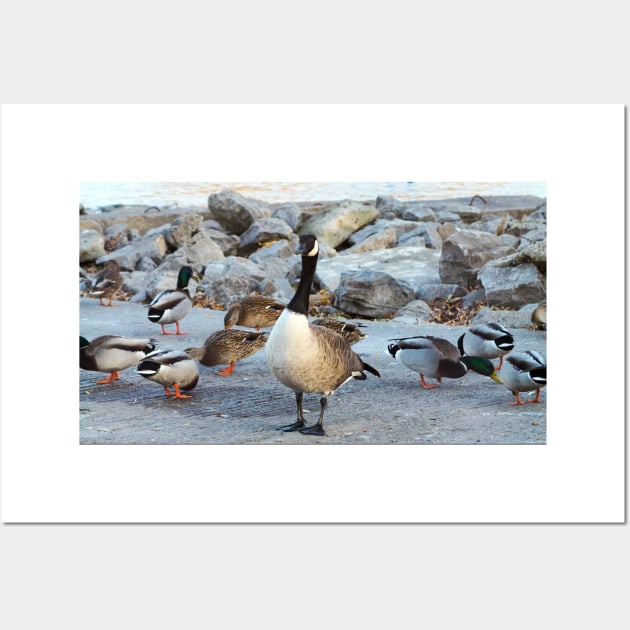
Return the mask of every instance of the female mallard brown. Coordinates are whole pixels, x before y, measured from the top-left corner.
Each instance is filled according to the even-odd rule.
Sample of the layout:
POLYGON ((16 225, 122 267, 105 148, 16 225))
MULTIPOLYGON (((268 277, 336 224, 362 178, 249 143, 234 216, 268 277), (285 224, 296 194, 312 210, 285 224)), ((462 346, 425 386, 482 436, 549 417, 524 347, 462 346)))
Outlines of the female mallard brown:
POLYGON ((470 369, 501 383, 492 363, 487 358, 471 356, 461 356, 457 347, 445 339, 427 335, 393 340, 397 343, 388 345, 388 350, 397 362, 411 370, 419 373, 422 387, 428 389, 437 388, 437 384, 427 384, 424 377, 435 378, 441 383, 442 378, 450 378, 454 379, 463 377, 470 369))
POLYGON ((95 381, 100 384, 109 383, 120 378, 119 371, 135 365, 141 361, 147 355, 155 350, 155 345, 150 339, 138 338, 130 338, 118 335, 105 335, 94 338, 91 342, 84 337, 80 336, 80 368, 87 370, 110 373, 109 378, 95 381))
POLYGON ((547 381, 546 374, 546 362, 542 355, 535 351, 531 350, 522 352, 512 352, 505 357, 505 362, 500 372, 500 375, 506 387, 516 396, 516 400, 509 404, 516 405, 524 404, 520 397, 520 392, 526 392, 536 390, 536 395, 534 399, 525 402, 534 403, 540 402, 540 389, 545 386, 547 381))
POLYGON ((173 334, 180 335, 185 334, 180 328, 179 322, 191 311, 193 305, 191 296, 189 292, 188 286, 190 279, 194 276, 191 266, 183 266, 179 271, 176 289, 168 289, 161 292, 154 298, 148 306, 148 319, 153 322, 161 324, 162 334, 173 334), (164 325, 172 323, 176 323, 176 333, 170 333, 165 330, 164 325))
POLYGON ((536 307, 533 311, 531 317, 531 321, 535 329, 542 330, 546 330, 547 310, 546 300, 542 300, 536 307))
POLYGON ((121 275, 119 263, 115 260, 109 260, 93 279, 89 293, 92 297, 99 297, 99 303, 103 306, 115 306, 112 301, 113 297, 121 288, 123 283, 123 279, 121 275), (109 299, 109 304, 103 304, 103 299, 109 299))
POLYGON ((513 350, 514 346, 514 338, 512 334, 502 326, 496 323, 488 323, 474 326, 459 337, 457 344, 460 352, 462 356, 475 356, 490 359, 499 358, 498 370, 503 366, 503 356, 513 350))
POLYGON ((224 318, 224 325, 225 329, 229 329, 236 325, 245 327, 254 328, 259 331, 261 328, 274 325, 276 321, 285 307, 285 305, 271 298, 259 295, 250 296, 230 306, 224 318))
POLYGON ((352 345, 368 336, 360 330, 360 327, 364 327, 364 325, 351 323, 343 320, 331 318, 319 318, 312 322, 313 325, 322 326, 329 328, 344 337, 350 345, 352 345))
POLYGON ((316 268, 319 248, 316 237, 310 233, 300 236, 298 252, 302 257, 302 267, 299 285, 291 301, 283 311, 270 333, 265 348, 266 360, 272 372, 281 383, 296 392, 297 421, 290 425, 279 428, 284 431, 300 430, 300 433, 324 436, 323 417, 327 404, 327 397, 351 379, 366 380, 365 370, 379 377, 378 371, 363 361, 351 348, 349 343, 340 335, 326 327, 314 325, 308 322, 309 296, 316 268), (302 406, 303 392, 320 394, 320 414, 317 423, 306 428, 302 406))
POLYGON ((213 333, 206 339, 203 346, 189 348, 184 351, 205 366, 211 366, 229 364, 226 368, 220 370, 218 374, 224 376, 230 375, 234 369, 236 361, 252 356, 264 346, 267 340, 267 332, 252 332, 233 329, 229 330, 220 330, 213 333))
POLYGON ((191 398, 191 396, 183 394, 179 390, 190 391, 198 384, 199 372, 195 360, 186 353, 181 351, 168 349, 154 352, 146 356, 137 366, 137 372, 144 377, 163 386, 167 396, 172 396, 176 398, 191 398), (169 387, 173 388, 175 393, 170 392, 169 387))

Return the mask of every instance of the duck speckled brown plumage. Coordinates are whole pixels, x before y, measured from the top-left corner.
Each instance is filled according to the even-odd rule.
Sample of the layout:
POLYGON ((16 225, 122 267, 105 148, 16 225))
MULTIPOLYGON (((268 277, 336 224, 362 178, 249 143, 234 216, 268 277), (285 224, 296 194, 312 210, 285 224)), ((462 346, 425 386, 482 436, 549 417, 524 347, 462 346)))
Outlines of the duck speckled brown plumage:
POLYGON ((229 329, 236 325, 245 327, 254 328, 258 330, 265 327, 272 326, 276 321, 286 306, 280 302, 266 296, 257 295, 247 297, 240 301, 231 305, 226 314, 224 320, 224 325, 225 329, 229 329))
POLYGON ((99 303, 103 306, 115 306, 112 301, 114 296, 121 288, 123 283, 123 279, 121 275, 119 263, 115 260, 108 260, 100 271, 96 275, 92 281, 89 293, 91 296, 99 298, 99 303), (108 299, 110 303, 103 303, 103 299, 108 299))
POLYGON ((210 366, 230 364, 225 368, 217 373, 223 376, 229 376, 233 371, 237 361, 251 356, 257 352, 265 345, 267 338, 267 332, 254 332, 231 329, 216 331, 206 338, 203 346, 187 348, 185 352, 205 366, 210 366))
POLYGON ((351 346, 352 345, 368 336, 359 329, 365 325, 361 324, 356 324, 339 319, 331 318, 318 318, 311 323, 314 325, 326 327, 336 332, 345 338, 351 346))

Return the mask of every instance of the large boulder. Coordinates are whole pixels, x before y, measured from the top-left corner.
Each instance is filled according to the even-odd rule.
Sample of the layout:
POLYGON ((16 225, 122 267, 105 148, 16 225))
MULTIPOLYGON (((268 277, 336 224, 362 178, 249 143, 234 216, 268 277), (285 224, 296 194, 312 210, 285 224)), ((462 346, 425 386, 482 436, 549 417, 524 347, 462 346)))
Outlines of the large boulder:
POLYGON ((439 273, 442 284, 457 284, 466 288, 474 287, 478 282, 478 272, 488 261, 506 256, 515 251, 496 236, 487 233, 474 230, 459 230, 443 241, 439 266, 439 273))
POLYGON ((272 217, 255 220, 245 232, 241 234, 238 252, 239 256, 247 256, 266 244, 270 242, 277 241, 282 239, 287 240, 293 236, 293 230, 284 220, 272 217))
POLYGON ((491 306, 500 306, 513 309, 517 309, 525 305, 545 299, 546 292, 544 278, 535 265, 530 263, 513 267, 486 267, 479 272, 479 279, 485 291, 486 302, 491 306))
POLYGON ((249 199, 230 189, 226 189, 220 192, 210 195, 208 199, 208 206, 214 217, 225 230, 236 235, 241 235, 248 229, 255 220, 271 216, 272 212, 268 205, 261 201, 249 199))
POLYGON ((342 311, 358 316, 373 318, 383 318, 393 316, 398 309, 415 299, 415 292, 406 282, 398 281, 387 273, 376 271, 361 271, 359 272, 347 272, 342 275, 333 297, 333 306, 342 311))
POLYGON ((104 249, 105 240, 102 233, 94 229, 85 229, 80 231, 80 242, 79 255, 80 263, 91 262, 95 261, 106 254, 105 247, 104 249))
POLYGON ((315 215, 306 221, 299 231, 300 234, 313 233, 323 245, 335 248, 344 242, 354 233, 377 218, 379 213, 372 204, 347 200, 341 202, 327 211, 315 215))

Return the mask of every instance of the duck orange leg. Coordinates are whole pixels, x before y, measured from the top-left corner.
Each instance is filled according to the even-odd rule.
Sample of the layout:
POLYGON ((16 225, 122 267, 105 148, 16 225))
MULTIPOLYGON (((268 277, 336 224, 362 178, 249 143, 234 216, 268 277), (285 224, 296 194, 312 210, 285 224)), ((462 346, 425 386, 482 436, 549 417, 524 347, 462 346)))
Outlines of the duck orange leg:
POLYGON ((510 401, 509 404, 512 405, 520 405, 524 404, 522 400, 521 402, 519 390, 518 392, 517 390, 515 393, 516 399, 516 401, 510 401))
POLYGON ((525 402, 530 403, 539 403, 540 401, 540 388, 537 388, 536 393, 536 397, 533 399, 525 402))
POLYGON ((167 388, 169 387, 164 387, 166 395, 170 397, 173 397, 183 399, 188 398, 192 398, 192 396, 183 394, 180 392, 179 385, 175 383, 174 387, 175 393, 169 392, 171 391, 167 388))
POLYGON ((182 335, 186 334, 185 332, 180 330, 179 320, 175 322, 176 326, 176 335, 182 335))
POLYGON ((105 384, 113 382, 115 380, 120 380, 120 377, 117 371, 113 371, 107 379, 101 379, 96 381, 96 383, 101 384, 105 384))
POLYGON ((438 385, 426 383, 425 379, 423 374, 420 374, 420 378, 422 387, 428 389, 438 388, 438 385))
POLYGON ((217 372, 218 375, 225 376, 231 375, 233 371, 235 366, 235 361, 232 361, 229 365, 229 366, 217 372))

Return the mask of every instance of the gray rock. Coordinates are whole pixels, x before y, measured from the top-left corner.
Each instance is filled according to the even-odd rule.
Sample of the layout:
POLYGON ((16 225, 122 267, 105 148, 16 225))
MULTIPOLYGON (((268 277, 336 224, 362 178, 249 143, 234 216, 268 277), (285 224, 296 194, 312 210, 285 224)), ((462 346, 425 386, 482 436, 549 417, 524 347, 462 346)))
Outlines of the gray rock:
POLYGON ((298 232, 300 229, 309 218, 325 209, 324 204, 308 205, 300 205, 293 203, 286 203, 274 208, 272 216, 282 220, 289 225, 294 232, 298 232))
POLYGON ((401 215, 402 220, 406 220, 420 222, 435 221, 435 214, 431 207, 417 202, 408 202, 403 204, 401 215))
POLYGON ((276 241, 281 239, 288 240, 293 236, 293 231, 289 225, 282 219, 271 217, 255 220, 244 233, 241 234, 238 252, 239 256, 246 256, 254 252, 266 243, 270 241, 276 241))
POLYGON ((348 242, 353 246, 358 244, 367 238, 379 233, 386 229, 392 229, 396 232, 397 241, 399 241, 403 235, 412 231, 418 228, 417 222, 404 220, 394 217, 390 219, 385 219, 382 217, 365 226, 353 234, 348 238, 348 242))
POLYGON ((333 296, 333 306, 340 310, 354 315, 372 318, 378 318, 389 317, 395 314, 398 309, 415 299, 415 293, 407 283, 395 279, 387 273, 376 271, 360 271, 343 273, 333 296))
POLYGON ((526 304, 543 300, 546 293, 544 279, 534 264, 525 264, 514 267, 489 267, 482 269, 479 273, 479 279, 484 287, 487 303, 491 306, 499 306, 516 309, 526 304))
POLYGON ((350 235, 376 219, 379 214, 372 204, 345 200, 325 212, 315 215, 305 222, 298 232, 302 234, 309 233, 315 234, 319 241, 325 245, 335 248, 348 239, 350 235))
POLYGON ((488 262, 486 267, 503 267, 518 266, 524 264, 534 264, 541 273, 546 276, 546 241, 534 243, 506 256, 488 262))
POLYGON ((225 258, 221 247, 212 240, 205 231, 201 230, 189 238, 177 251, 181 255, 185 257, 189 263, 199 263, 203 264, 210 261, 221 260, 225 258))
POLYGON ((387 228, 364 239, 359 243, 338 253, 345 256, 355 254, 362 253, 391 248, 395 247, 396 243, 396 231, 392 228, 387 228))
POLYGON ((440 253, 435 250, 429 250, 423 247, 399 247, 379 251, 328 258, 318 261, 317 274, 322 287, 332 292, 338 286, 341 274, 347 271, 384 271, 396 279, 407 282, 411 286, 416 286, 422 283, 440 283, 438 269, 440 253))
POLYGON ((237 255, 240 241, 240 237, 236 235, 227 233, 220 227, 216 221, 210 220, 202 223, 201 228, 209 238, 211 238, 221 249, 225 257, 226 256, 237 255))
POLYGON ((79 257, 80 263, 93 262, 106 254, 105 247, 104 249, 105 240, 102 234, 96 230, 90 229, 80 230, 80 238, 79 257))
POLYGON ((172 249, 176 249, 192 240, 193 235, 197 233, 200 228, 203 221, 203 216, 199 214, 184 214, 177 218, 165 231, 166 242, 172 249))
POLYGON ((417 298, 427 303, 430 303, 437 299, 447 299, 453 297, 461 297, 466 295, 466 290, 461 286, 453 284, 421 284, 416 290, 415 294, 417 298))
POLYGON ((459 230, 443 241, 439 266, 439 273, 441 281, 446 284, 457 284, 464 287, 473 287, 478 283, 477 273, 488 261, 508 255, 514 251, 511 247, 507 246, 497 237, 486 233, 473 230, 459 230))
POLYGON ((162 263, 167 251, 167 246, 164 237, 160 234, 153 233, 145 236, 132 242, 121 248, 115 250, 108 254, 101 257, 97 260, 97 264, 103 264, 109 260, 116 260, 119 264, 121 270, 130 271, 134 271, 140 259, 147 257, 154 261, 158 265, 162 263))
POLYGON ((255 220, 271 216, 271 210, 268 205, 263 202, 246 198, 231 189, 226 189, 218 193, 210 195, 208 199, 208 206, 214 217, 226 231, 240 236, 244 232, 248 229, 255 220))

